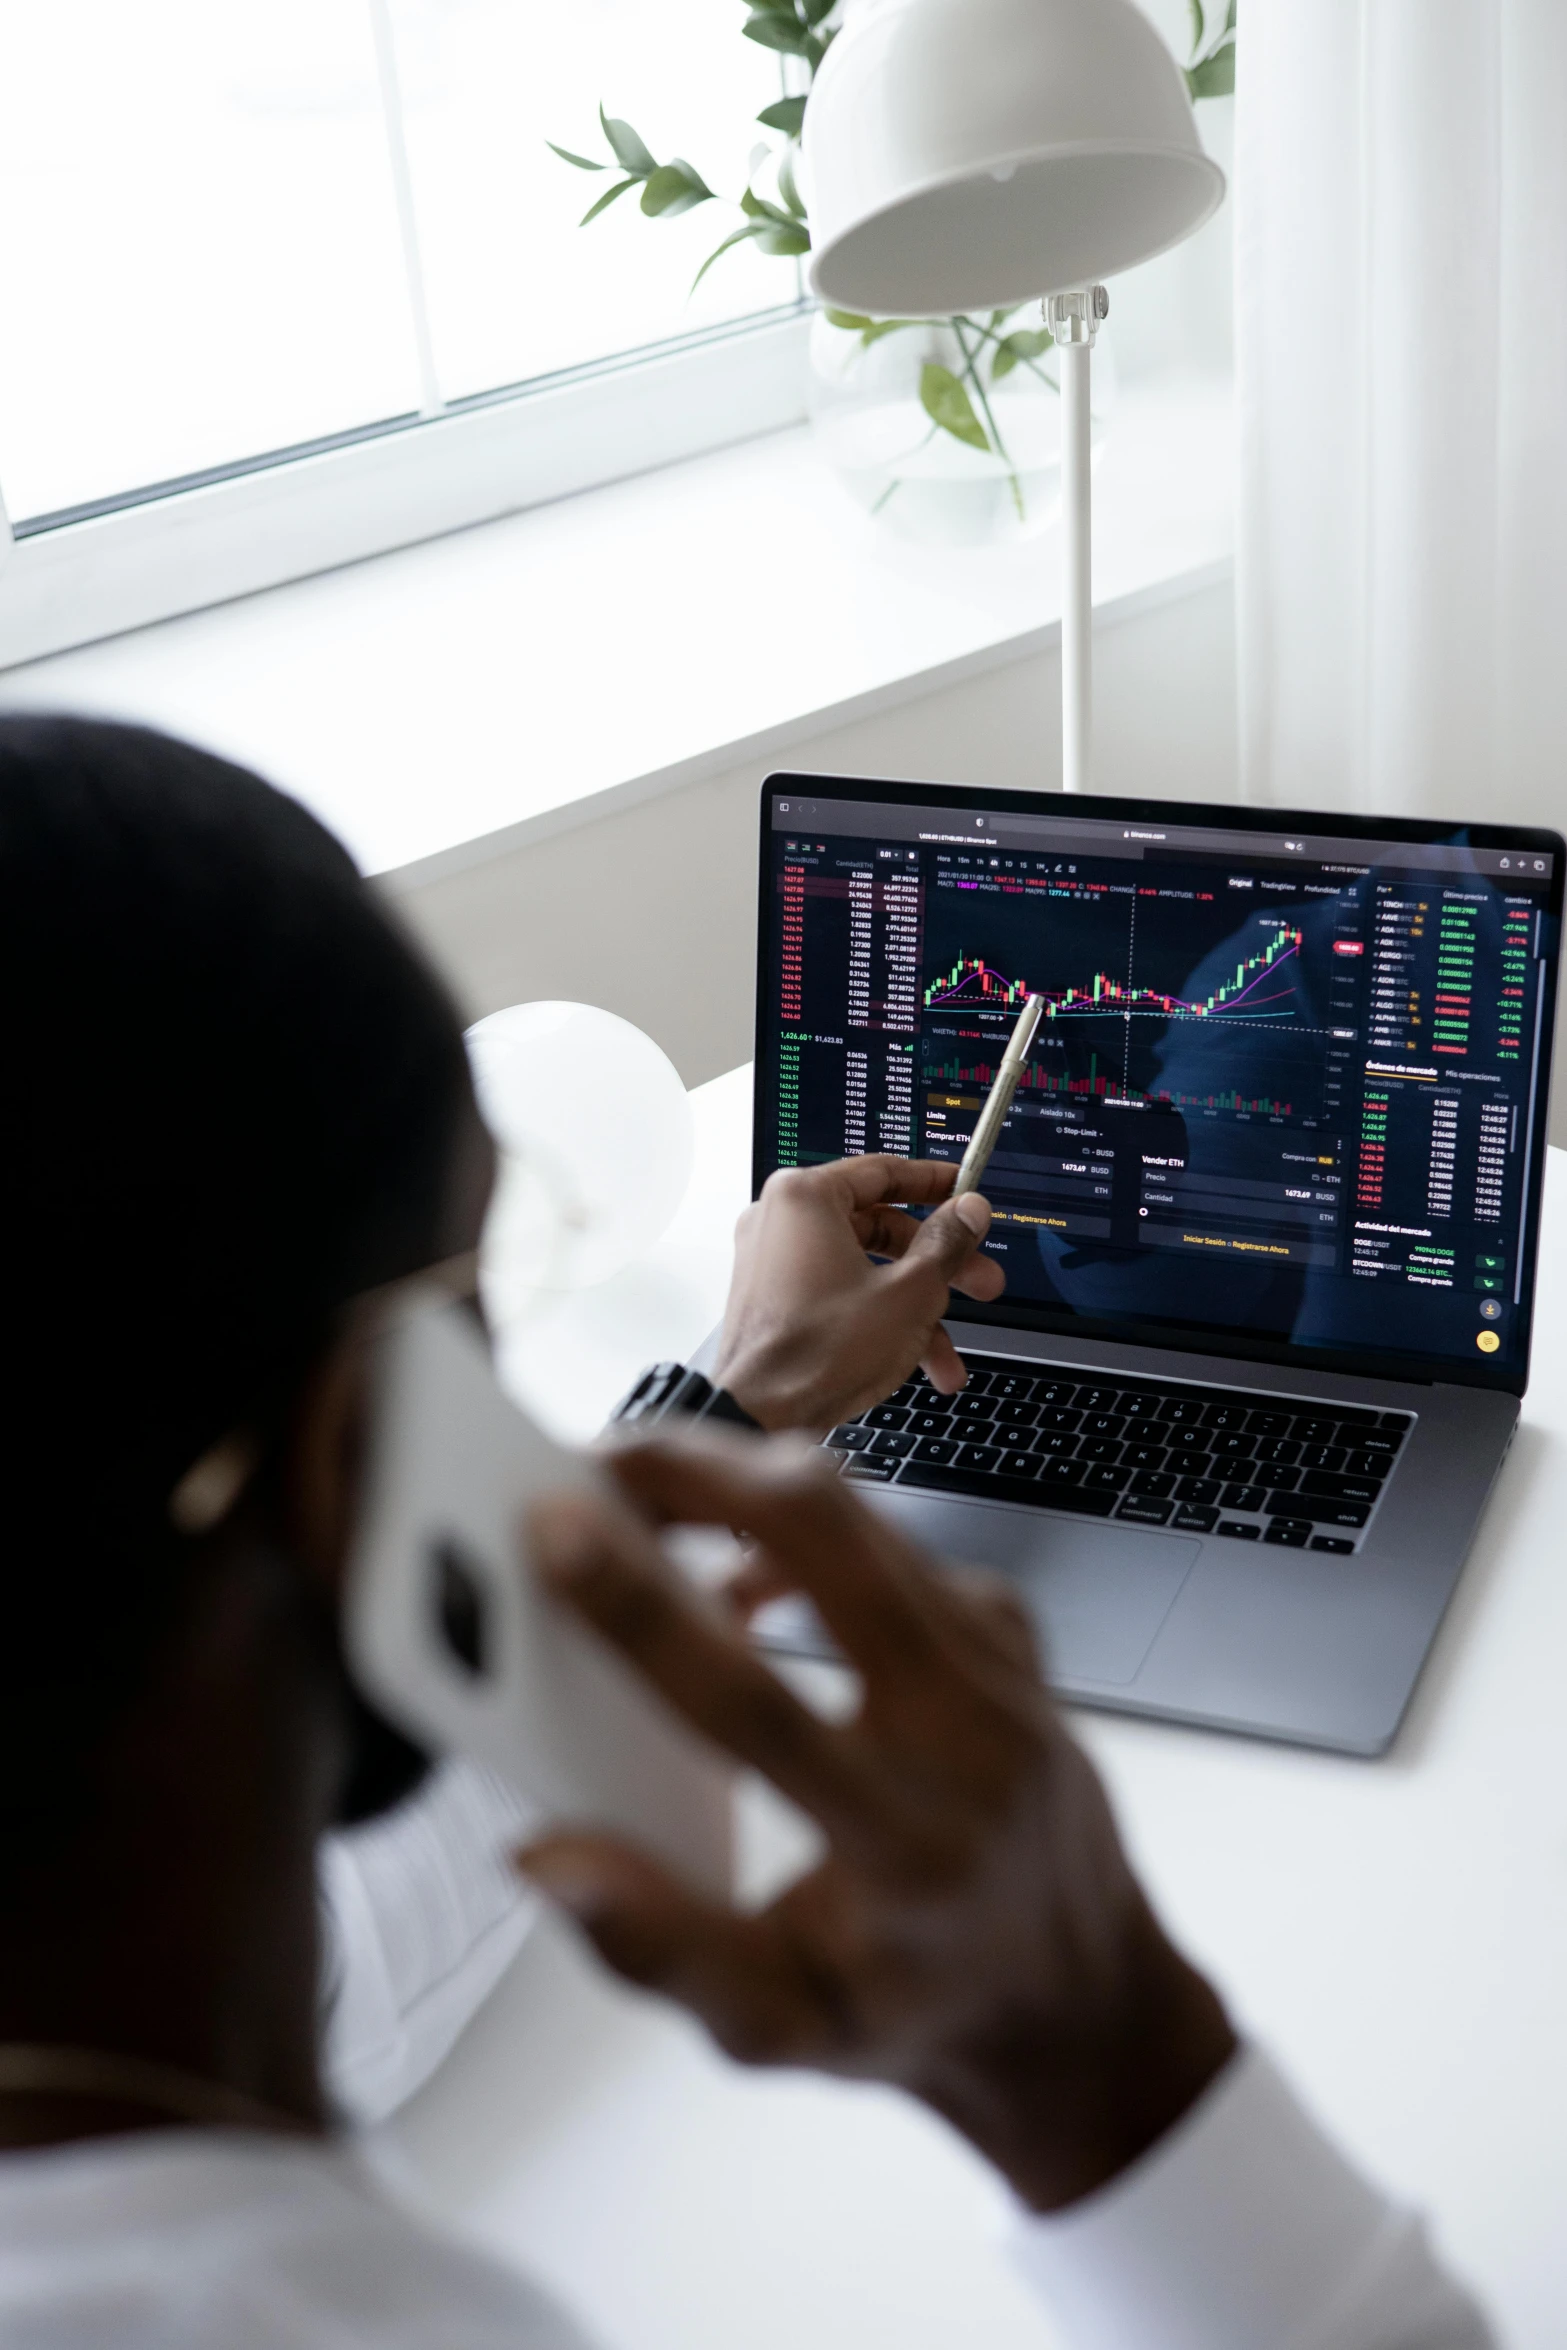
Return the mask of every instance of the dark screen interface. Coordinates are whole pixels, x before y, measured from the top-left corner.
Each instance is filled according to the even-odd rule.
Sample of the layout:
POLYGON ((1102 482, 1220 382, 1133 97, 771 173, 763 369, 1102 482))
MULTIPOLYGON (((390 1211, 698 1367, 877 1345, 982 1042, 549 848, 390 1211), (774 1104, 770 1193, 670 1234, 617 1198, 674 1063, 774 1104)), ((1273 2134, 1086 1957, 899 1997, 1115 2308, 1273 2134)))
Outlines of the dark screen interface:
POLYGON ((1339 1350, 1367 1349, 1521 1369, 1526 1337, 1521 1239, 1548 999, 1552 857, 1447 847, 1218 832, 777 795, 770 800, 770 987, 762 1090, 766 1160, 783 1167, 874 1151, 959 1160, 1026 992, 1046 999, 1027 1069, 983 1187, 996 1212, 989 1248, 1006 1265, 1009 1303, 1092 1320, 1185 1326, 1339 1350))

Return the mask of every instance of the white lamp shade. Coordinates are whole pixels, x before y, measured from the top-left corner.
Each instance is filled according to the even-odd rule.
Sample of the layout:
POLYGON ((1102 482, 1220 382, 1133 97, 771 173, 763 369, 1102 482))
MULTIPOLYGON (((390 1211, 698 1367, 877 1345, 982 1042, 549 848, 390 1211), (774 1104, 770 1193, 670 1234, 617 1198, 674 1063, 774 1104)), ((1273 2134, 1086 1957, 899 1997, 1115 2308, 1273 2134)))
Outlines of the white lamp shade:
POLYGON ((1224 196, 1224 175, 1202 148, 1181 68, 1134 0, 850 0, 847 20, 818 71, 805 116, 803 138, 812 227, 811 288, 826 303, 874 316, 941 315, 1007 305, 1094 282, 1173 246, 1207 219, 1224 196))

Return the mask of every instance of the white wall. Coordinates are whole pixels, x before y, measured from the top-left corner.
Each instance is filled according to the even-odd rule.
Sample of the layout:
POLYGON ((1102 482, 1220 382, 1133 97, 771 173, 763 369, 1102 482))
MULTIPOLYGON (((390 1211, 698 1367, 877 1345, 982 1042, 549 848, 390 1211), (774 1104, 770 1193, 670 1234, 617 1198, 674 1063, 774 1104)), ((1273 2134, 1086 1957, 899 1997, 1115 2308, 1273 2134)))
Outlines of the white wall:
MULTIPOLYGON (((995 787, 1052 788, 1060 783, 1059 657, 1009 660, 960 684, 914 694, 881 714, 800 738, 787 756, 746 765, 433 879, 392 872, 381 881, 447 974, 470 1017, 528 998, 555 997, 596 1003, 630 1018, 658 1040, 691 1084, 748 1059, 752 1044, 758 786, 770 767, 995 787)), ((1097 787, 1108 793, 1232 801, 1237 791, 1232 592, 1227 581, 1143 605, 1096 629, 1097 787)))

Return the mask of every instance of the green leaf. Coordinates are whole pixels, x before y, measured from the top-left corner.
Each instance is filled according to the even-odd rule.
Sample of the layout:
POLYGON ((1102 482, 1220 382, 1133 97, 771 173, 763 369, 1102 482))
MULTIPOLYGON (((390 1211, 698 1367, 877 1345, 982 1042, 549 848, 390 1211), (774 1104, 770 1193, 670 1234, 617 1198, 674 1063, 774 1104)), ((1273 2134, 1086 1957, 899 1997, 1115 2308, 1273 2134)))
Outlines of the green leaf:
POLYGON ((777 180, 779 192, 788 211, 797 220, 805 219, 805 208, 798 192, 792 161, 787 148, 778 163, 777 180))
POLYGON ((759 249, 772 256, 797 256, 811 251, 811 238, 802 224, 794 223, 781 227, 769 221, 757 224, 753 232, 759 249))
POLYGON ((991 371, 993 382, 1000 381, 1021 362, 1035 360, 1053 345, 1053 336, 1043 328, 1017 331, 1003 340, 995 350, 991 371))
POLYGON ((792 216, 759 196, 748 186, 740 200, 740 208, 754 222, 769 221, 783 228, 791 228, 796 225, 792 216))
POLYGON ((830 325, 842 331, 860 333, 873 329, 876 323, 869 316, 830 308, 826 308, 823 314, 830 325))
POLYGON ((877 341, 890 334, 921 325, 920 320, 894 319, 869 321, 861 332, 862 347, 868 348, 877 341))
POLYGON ((813 29, 823 21, 836 4, 836 0, 799 0, 799 12, 806 24, 813 29))
POLYGON ((798 139, 801 131, 807 97, 800 95, 785 98, 775 102, 762 110, 756 118, 760 123, 793 139, 798 139))
POLYGON ((1188 5, 1191 30, 1191 46, 1194 59, 1201 53, 1206 37, 1205 13, 1203 0, 1188 0, 1188 5))
POLYGON ((928 361, 921 370, 920 399, 925 411, 935 425, 966 445, 988 452, 990 443, 962 383, 950 369, 928 361))
POLYGON ((1224 28, 1226 33, 1234 34, 1237 27, 1238 0, 1229 0, 1224 28))
POLYGON ((637 178, 627 178, 619 181, 602 194, 583 216, 579 226, 586 226, 631 188, 641 184, 637 178))
POLYGON ((691 285, 693 294, 711 268, 722 255, 739 243, 757 238, 761 223, 748 223, 723 239, 703 263, 691 285))
POLYGON ((1235 40, 1227 39, 1212 54, 1186 69, 1188 89, 1193 100, 1233 96, 1235 87, 1235 40))
POLYGON ((646 178, 657 169, 656 160, 634 129, 625 121, 607 117, 601 104, 600 120, 606 137, 622 169, 636 178, 646 178))
POLYGON ((813 62, 819 62, 820 45, 792 14, 787 16, 757 13, 751 16, 743 28, 744 35, 758 44, 782 53, 808 57, 816 53, 813 62))
POLYGON ((679 157, 656 170, 645 180, 640 209, 648 217, 677 216, 713 198, 713 193, 693 167, 679 157))
POLYGON ((600 172, 610 167, 602 162, 586 158, 564 148, 552 141, 546 140, 546 145, 565 162, 585 171, 600 172))

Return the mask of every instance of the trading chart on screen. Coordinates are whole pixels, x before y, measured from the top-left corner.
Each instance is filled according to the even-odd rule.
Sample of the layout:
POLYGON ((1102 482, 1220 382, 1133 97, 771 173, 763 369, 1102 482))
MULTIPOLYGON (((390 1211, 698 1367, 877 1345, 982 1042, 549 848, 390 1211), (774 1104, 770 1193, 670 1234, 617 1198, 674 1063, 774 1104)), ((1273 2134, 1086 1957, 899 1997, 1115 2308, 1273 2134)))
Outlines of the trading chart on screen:
POLYGON ((1519 1238, 1554 937, 1551 856, 1114 824, 776 794, 766 837, 769 905, 762 1086, 768 1165, 801 1165, 865 1151, 959 1159, 1026 994, 1045 1008, 985 1185, 1012 1299, 1099 1318, 1236 1328, 1313 1343, 1504 1356, 1522 1279, 1519 1238))

